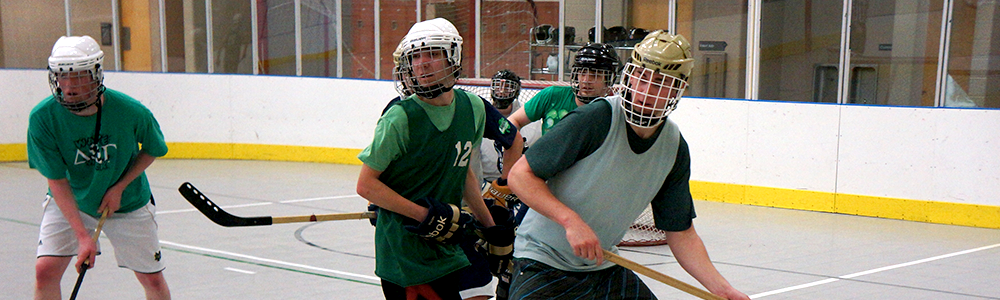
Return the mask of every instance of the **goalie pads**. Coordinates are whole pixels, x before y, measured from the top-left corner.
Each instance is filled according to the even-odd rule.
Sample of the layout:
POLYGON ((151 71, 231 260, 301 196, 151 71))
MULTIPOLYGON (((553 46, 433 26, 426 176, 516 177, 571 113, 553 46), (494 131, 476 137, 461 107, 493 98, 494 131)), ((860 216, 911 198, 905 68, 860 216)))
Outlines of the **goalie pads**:
POLYGON ((513 243, 515 236, 515 232, 513 215, 504 207, 496 205, 489 206, 490 213, 496 225, 491 227, 485 227, 477 223, 477 228, 481 237, 476 246, 477 251, 485 257, 489 265, 490 271, 493 275, 509 283, 511 275, 511 260, 513 256, 513 243))
POLYGON ((507 185, 505 179, 502 183, 500 178, 489 183, 484 190, 483 198, 495 199, 498 206, 499 205, 509 209, 514 203, 521 202, 513 193, 507 185))
POLYGON ((474 216, 452 204, 444 204, 431 197, 423 197, 414 202, 428 208, 428 213, 424 220, 416 225, 408 225, 404 226, 405 229, 424 238, 447 244, 456 244, 460 241, 466 227, 474 221, 474 216))

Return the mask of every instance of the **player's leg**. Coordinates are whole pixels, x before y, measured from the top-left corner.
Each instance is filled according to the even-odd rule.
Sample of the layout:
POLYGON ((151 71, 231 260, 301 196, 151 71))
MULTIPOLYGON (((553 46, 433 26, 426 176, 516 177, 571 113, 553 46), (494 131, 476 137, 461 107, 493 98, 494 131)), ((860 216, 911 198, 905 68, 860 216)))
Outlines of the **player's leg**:
POLYGON ((381 284, 384 296, 386 300, 410 300, 414 299, 433 300, 460 300, 459 291, 455 283, 458 279, 458 272, 454 272, 446 276, 432 282, 415 286, 403 287, 385 280, 381 280, 381 284))
POLYGON ((45 299, 61 299, 61 291, 60 287, 61 279, 72 258, 71 256, 43 256, 36 259, 36 276, 35 295, 34 299, 38 300, 45 299))
MULTIPOLYGON (((73 257, 77 255, 78 242, 72 229, 53 199, 47 196, 43 203, 43 213, 39 233, 39 243, 37 249, 36 272, 35 299, 61 299, 60 285, 62 277, 73 257)), ((84 214, 80 214, 85 227, 90 228, 96 227, 96 219, 84 214)), ((101 249, 98 244, 98 252, 101 249)))
POLYGON ((150 203, 144 207, 128 213, 114 215, 105 224, 105 233, 115 249, 117 263, 120 267, 127 268, 134 271, 136 277, 144 289, 148 299, 170 299, 170 292, 162 272, 165 267, 161 260, 161 254, 155 219, 155 207, 150 203))
POLYGON ((484 300, 492 298, 494 294, 490 285, 494 277, 490 271, 489 264, 484 256, 475 249, 478 238, 475 234, 470 232, 466 234, 464 239, 460 243, 461 247, 472 265, 459 271, 461 273, 458 279, 461 297, 466 300, 484 300))
POLYGON ((626 268, 619 266, 614 266, 610 268, 595 272, 594 276, 598 276, 597 281, 603 283, 594 287, 593 296, 597 299, 609 298, 621 299, 644 300, 657 299, 651 291, 634 272, 626 268))
POLYGON ((530 259, 516 258, 512 261, 514 266, 509 293, 509 299, 515 300, 528 299, 598 299, 591 297, 592 288, 600 283, 596 276, 590 276, 592 272, 568 272, 557 269, 540 262, 530 259))
POLYGON ((170 292, 162 271, 150 274, 135 272, 136 277, 145 290, 146 298, 152 300, 152 299, 161 300, 170 300, 170 292))

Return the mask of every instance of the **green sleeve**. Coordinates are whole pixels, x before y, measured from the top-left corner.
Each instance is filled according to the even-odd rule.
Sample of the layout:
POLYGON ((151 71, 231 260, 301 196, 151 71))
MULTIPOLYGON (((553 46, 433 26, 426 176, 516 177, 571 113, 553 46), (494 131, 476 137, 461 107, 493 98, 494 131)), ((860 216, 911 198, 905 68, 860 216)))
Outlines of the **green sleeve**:
POLYGON ((612 118, 612 109, 608 101, 595 101, 589 104, 582 106, 566 115, 560 123, 536 141, 529 151, 524 154, 534 174, 539 177, 546 180, 572 166, 576 162, 585 158, 596 151, 603 143, 610 129, 612 118))
POLYGON ((548 87, 541 90, 524 104, 523 108, 530 122, 536 121, 542 118, 551 102, 556 89, 553 87, 548 87))
POLYGON ((374 136, 372 143, 359 153, 358 158, 365 164, 377 171, 384 171, 389 165, 393 161, 400 157, 406 150, 405 146, 408 140, 408 120, 405 112, 402 106, 398 105, 393 105, 385 114, 381 116, 376 126, 374 136))
POLYGON ((58 149, 58 146, 55 138, 52 134, 51 130, 38 114, 42 114, 37 107, 32 113, 30 117, 27 135, 27 150, 29 167, 38 170, 45 177, 49 179, 62 179, 66 178, 68 169, 58 149))
POLYGON ((168 150, 163 134, 157 121, 152 113, 147 108, 144 112, 145 116, 140 122, 138 130, 139 130, 138 142, 142 145, 141 151, 146 153, 154 157, 161 157, 167 154, 168 150))
POLYGON ((656 228, 667 231, 682 231, 691 227, 692 221, 696 216, 689 185, 690 173, 690 155, 688 145, 681 135, 674 165, 651 204, 656 228))
POLYGON ((479 149, 485 132, 486 121, 485 102, 477 95, 472 93, 466 92, 469 97, 470 102, 473 108, 475 125, 477 123, 476 137, 472 140, 475 141, 472 149, 479 149))

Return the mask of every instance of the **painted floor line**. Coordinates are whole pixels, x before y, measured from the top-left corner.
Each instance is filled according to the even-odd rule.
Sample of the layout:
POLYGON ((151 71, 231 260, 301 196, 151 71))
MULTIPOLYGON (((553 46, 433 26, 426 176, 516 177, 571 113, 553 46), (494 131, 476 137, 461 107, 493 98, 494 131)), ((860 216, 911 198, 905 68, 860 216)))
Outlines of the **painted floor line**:
POLYGON ((358 274, 336 270, 288 262, 271 259, 236 253, 213 249, 182 244, 161 240, 159 243, 176 247, 229 256, 269 263, 283 265, 291 267, 323 272, 345 276, 364 279, 374 282, 381 282, 380 278, 373 276, 358 274))
POLYGON ((226 270, 240 273, 247 274, 256 274, 256 272, 239 269, 229 267, 225 267, 224 270, 226 270))
MULTIPOLYGON (((325 200, 332 200, 350 198, 359 197, 361 196, 354 194, 356 195, 333 196, 325 197, 321 197, 298 199, 287 200, 276 202, 265 202, 235 205, 219 206, 223 209, 236 208, 260 206, 271 205, 278 203, 284 204, 305 202, 325 200)), ((190 209, 167 210, 161 211, 157 211, 157 215, 164 214, 171 214, 178 213, 193 212, 198 211, 194 208, 188 208, 190 209)))
POLYGON ((951 257, 958 256, 999 247, 1000 243, 987 246, 971 249, 956 252, 932 257, 878 268, 826 279, 803 284, 751 295, 750 298, 755 299, 796 290, 802 289, 838 281, 845 279, 849 279, 895 269, 925 263, 951 257))

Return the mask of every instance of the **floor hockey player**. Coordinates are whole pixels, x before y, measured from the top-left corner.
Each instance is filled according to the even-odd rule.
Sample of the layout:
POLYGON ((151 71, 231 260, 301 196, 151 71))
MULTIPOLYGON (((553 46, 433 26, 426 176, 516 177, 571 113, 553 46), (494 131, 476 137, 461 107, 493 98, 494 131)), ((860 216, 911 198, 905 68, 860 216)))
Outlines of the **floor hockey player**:
POLYGON ((155 159, 167 154, 167 147, 157 121, 149 110, 138 101, 127 95, 104 86, 102 67, 104 54, 97 42, 89 36, 64 36, 57 40, 48 59, 50 84, 52 95, 41 102, 33 109, 29 118, 27 145, 29 165, 40 172, 48 181, 49 190, 45 200, 37 250, 35 299, 61 299, 60 281, 73 256, 77 256, 76 269, 80 272, 84 261, 94 262, 99 246, 89 232, 95 228, 102 213, 109 211, 103 230, 114 246, 117 265, 132 270, 145 291, 146 299, 170 299, 170 293, 165 280, 150 188, 144 171, 155 159))
POLYGON ((485 103, 467 92, 453 89, 461 69, 462 39, 454 25, 442 18, 415 23, 400 43, 395 79, 414 94, 394 104, 380 119, 376 127, 373 142, 358 155, 363 164, 357 187, 357 193, 379 207, 375 236, 376 260, 375 274, 381 278, 383 293, 387 299, 460 299, 460 282, 470 267, 469 259, 458 244, 464 232, 474 223, 473 218, 459 208, 464 198, 476 220, 492 233, 498 229, 479 193, 479 186, 469 168, 471 151, 477 151, 485 129, 485 103))
POLYGON ((667 243, 680 265, 711 292, 729 299, 750 299, 730 285, 709 260, 705 246, 693 227, 694 207, 688 184, 690 173, 690 160, 688 148, 677 126, 667 118, 687 87, 693 63, 689 42, 682 37, 656 30, 636 45, 631 59, 622 72, 623 94, 603 98, 570 113, 555 127, 539 140, 511 170, 510 187, 530 208, 516 234, 513 275, 509 299, 545 299, 562 298, 585 299, 656 299, 647 286, 630 270, 603 260, 603 250, 617 252, 616 244, 622 239, 632 222, 651 203, 656 226, 668 232, 667 243))

